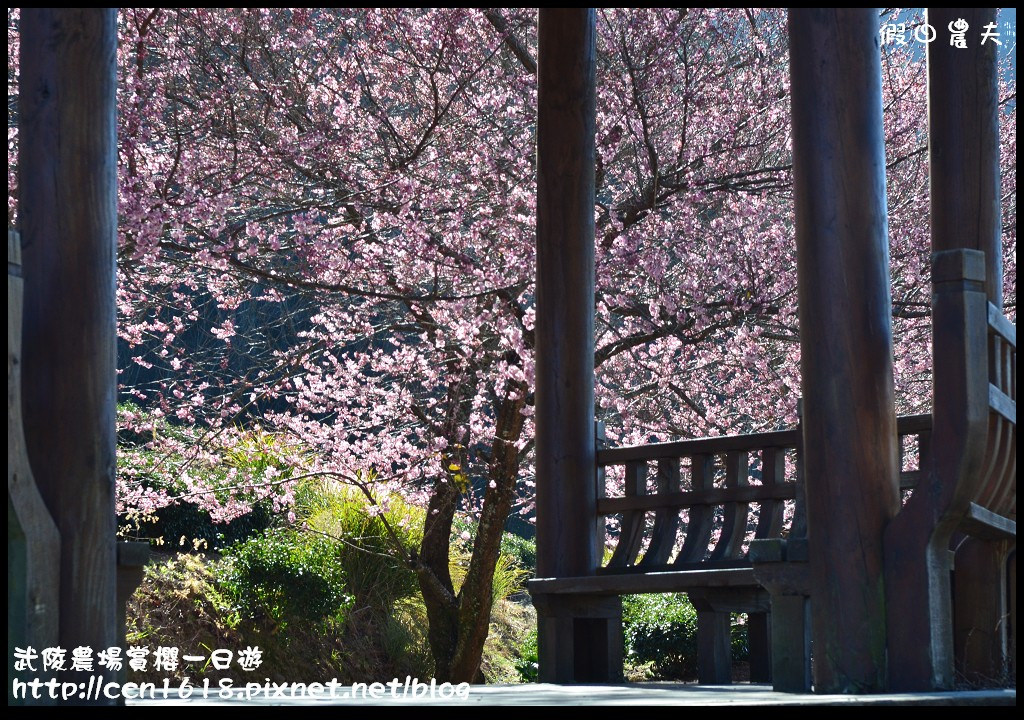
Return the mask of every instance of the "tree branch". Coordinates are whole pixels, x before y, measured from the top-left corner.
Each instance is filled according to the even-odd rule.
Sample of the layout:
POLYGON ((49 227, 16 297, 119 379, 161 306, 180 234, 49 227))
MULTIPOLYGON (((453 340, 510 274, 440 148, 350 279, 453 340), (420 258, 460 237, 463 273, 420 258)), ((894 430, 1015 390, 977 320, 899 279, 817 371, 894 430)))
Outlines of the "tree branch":
POLYGON ((530 74, 536 76, 537 72, 537 63, 524 44, 512 34, 511 29, 508 23, 496 8, 481 8, 482 13, 488 21, 498 32, 502 34, 504 43, 520 61, 526 71, 530 74))

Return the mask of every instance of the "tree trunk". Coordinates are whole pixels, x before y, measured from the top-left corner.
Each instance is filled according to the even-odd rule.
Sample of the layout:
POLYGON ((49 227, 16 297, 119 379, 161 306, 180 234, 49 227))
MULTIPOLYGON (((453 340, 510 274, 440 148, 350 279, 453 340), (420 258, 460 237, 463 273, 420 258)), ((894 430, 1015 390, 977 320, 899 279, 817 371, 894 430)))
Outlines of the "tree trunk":
POLYGON ((416 570, 427 612, 428 624, 428 639, 435 664, 434 677, 441 681, 449 681, 451 664, 458 638, 457 603, 449 568, 449 546, 453 519, 459 494, 453 484, 442 481, 435 486, 435 490, 429 501, 425 527, 416 570))
POLYGON ((487 637, 493 600, 493 576, 500 553, 500 544, 514 495, 518 466, 518 453, 516 442, 521 434, 524 422, 522 411, 526 388, 518 388, 518 400, 506 399, 502 404, 498 419, 489 475, 494 487, 488 486, 468 573, 459 594, 459 637, 451 673, 461 681, 472 681, 479 671, 484 643, 487 637))
POLYGON ((469 568, 459 593, 455 595, 449 569, 450 536, 459 493, 451 482, 438 483, 430 500, 420 555, 416 568, 427 611, 429 627, 428 636, 435 665, 434 677, 441 682, 475 682, 479 677, 483 648, 488 632, 493 599, 493 574, 499 558, 501 540, 514 495, 518 466, 518 451, 516 445, 522 431, 525 388, 517 388, 519 397, 514 400, 506 399, 501 403, 484 502, 469 568))

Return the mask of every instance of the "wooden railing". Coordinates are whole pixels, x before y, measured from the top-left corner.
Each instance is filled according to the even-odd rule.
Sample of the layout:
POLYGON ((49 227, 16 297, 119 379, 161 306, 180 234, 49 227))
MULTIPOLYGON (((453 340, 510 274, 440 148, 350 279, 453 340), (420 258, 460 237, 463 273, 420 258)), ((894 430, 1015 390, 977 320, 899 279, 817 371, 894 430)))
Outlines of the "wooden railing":
MULTIPOLYGON (((1016 485, 1016 340, 1015 325, 1010 322, 997 307, 988 303, 989 419, 989 428, 985 458, 986 462, 982 475, 984 480, 976 502, 977 506, 1003 517, 1015 517, 1016 485)), ((978 511, 972 507, 972 515, 978 511)))
MULTIPOLYGON (((601 574, 636 573, 739 567, 750 567, 746 549, 750 540, 788 536, 803 537, 806 533, 802 486, 801 433, 799 427, 791 430, 598 449, 597 511, 600 537, 604 539, 603 524, 609 516, 620 516, 618 539, 609 561, 596 571, 601 574), (621 492, 610 495, 610 472, 621 473, 621 492)), ((927 452, 931 426, 930 414, 899 417, 901 488, 911 491, 920 479, 921 460, 927 452)))

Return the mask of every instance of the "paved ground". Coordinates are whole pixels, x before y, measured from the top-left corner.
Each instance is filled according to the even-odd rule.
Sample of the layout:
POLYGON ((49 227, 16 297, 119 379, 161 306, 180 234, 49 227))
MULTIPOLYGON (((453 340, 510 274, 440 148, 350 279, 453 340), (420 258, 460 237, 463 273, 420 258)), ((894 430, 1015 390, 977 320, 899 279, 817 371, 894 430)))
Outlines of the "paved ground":
POLYGON ((497 685, 462 687, 459 696, 452 697, 453 688, 443 688, 449 696, 430 698, 428 689, 422 689, 419 697, 414 697, 401 686, 376 690, 381 697, 351 697, 351 686, 336 687, 334 698, 282 697, 288 690, 271 689, 269 698, 262 689, 247 699, 243 696, 228 698, 217 697, 217 687, 209 688, 210 698, 203 700, 196 691, 186 700, 176 697, 129 701, 128 705, 143 706, 191 704, 246 705, 465 705, 760 705, 1016 705, 1016 689, 892 695, 798 695, 773 692, 767 685, 699 686, 693 684, 645 683, 626 685, 584 685, 564 686, 540 684, 526 685, 497 685))

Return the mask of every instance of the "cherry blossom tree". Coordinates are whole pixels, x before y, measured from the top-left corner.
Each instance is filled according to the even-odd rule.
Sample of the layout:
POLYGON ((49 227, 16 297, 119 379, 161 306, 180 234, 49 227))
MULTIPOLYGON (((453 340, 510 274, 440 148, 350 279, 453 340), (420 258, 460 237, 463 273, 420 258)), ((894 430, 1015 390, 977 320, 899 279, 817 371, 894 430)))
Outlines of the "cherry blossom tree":
MULTIPOLYGON (((417 574, 428 612, 430 641, 439 680, 472 680, 477 675, 492 603, 492 577, 508 515, 532 511, 535 15, 525 10, 134 9, 121 12, 119 330, 123 345, 122 393, 148 411, 123 413, 124 430, 155 433, 154 416, 195 430, 189 437, 160 438, 190 461, 172 466, 175 474, 211 459, 209 445, 242 443, 240 427, 253 425, 303 440, 285 470, 273 464, 256 476, 228 476, 228 491, 208 492, 191 480, 189 497, 226 519, 245 511, 252 498, 271 496, 286 506, 288 483, 300 475, 330 474, 357 484, 382 505, 395 493, 427 507, 422 544, 394 550, 417 574), (466 579, 456 588, 449 569, 453 520, 462 511, 478 522, 466 579)), ((788 58, 784 13, 767 10, 630 10, 598 12, 596 415, 619 443, 770 429, 793 425, 799 386, 789 133, 788 58)), ((927 160, 924 69, 922 60, 887 47, 883 65, 900 409, 919 410, 929 405, 927 160)), ((1015 104, 1008 101, 1003 118, 1006 306, 1015 311, 1015 104)), ((153 469, 122 475, 121 506, 159 507, 171 498, 148 480, 153 469)), ((16 95, 16 14, 9 13, 9 99, 16 95)), ((16 178, 9 174, 9 219, 16 213, 16 178)), ((9 162, 16 164, 16 128, 9 128, 9 162)))

